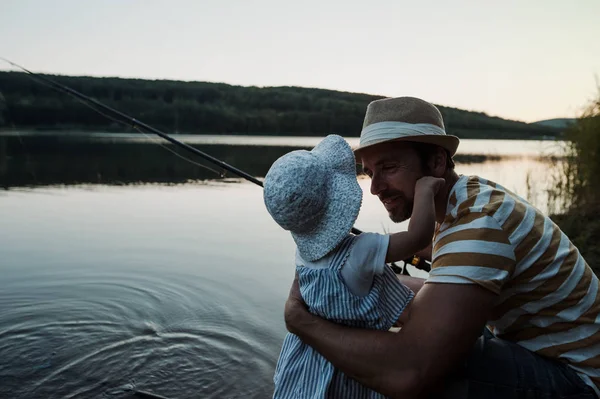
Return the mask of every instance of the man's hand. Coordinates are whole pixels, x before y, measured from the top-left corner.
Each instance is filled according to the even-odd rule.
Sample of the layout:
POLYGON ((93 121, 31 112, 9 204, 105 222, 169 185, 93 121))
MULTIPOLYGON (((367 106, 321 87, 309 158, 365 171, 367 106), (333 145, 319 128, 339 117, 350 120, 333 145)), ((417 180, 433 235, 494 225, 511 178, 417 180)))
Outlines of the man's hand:
POLYGON ((287 300, 285 305, 284 316, 287 330, 293 334, 297 334, 300 328, 304 325, 309 324, 312 317, 312 315, 308 312, 306 304, 303 299, 300 292, 298 278, 297 274, 296 274, 287 300))

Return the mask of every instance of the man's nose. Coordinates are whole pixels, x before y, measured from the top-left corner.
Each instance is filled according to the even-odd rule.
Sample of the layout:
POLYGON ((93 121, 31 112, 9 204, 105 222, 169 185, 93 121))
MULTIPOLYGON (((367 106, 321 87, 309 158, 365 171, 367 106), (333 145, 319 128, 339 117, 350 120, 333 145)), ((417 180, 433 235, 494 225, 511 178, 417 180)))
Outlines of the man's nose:
POLYGON ((371 179, 371 183, 370 190, 371 194, 376 195, 377 195, 387 188, 387 187, 385 183, 378 174, 374 174, 371 179))

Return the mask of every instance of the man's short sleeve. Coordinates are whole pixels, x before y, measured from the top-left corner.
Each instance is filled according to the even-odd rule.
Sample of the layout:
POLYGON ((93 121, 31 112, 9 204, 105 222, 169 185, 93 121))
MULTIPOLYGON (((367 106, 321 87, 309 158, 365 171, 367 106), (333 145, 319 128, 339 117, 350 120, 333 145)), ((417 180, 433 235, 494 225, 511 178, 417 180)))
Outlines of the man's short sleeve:
POLYGON ((469 213, 464 217, 459 217, 449 225, 442 225, 434 240, 432 253, 433 257, 432 268, 427 283, 477 284, 495 293, 499 293, 503 285, 510 279, 516 265, 514 249, 510 242, 506 233, 495 219, 487 214, 483 213, 469 213))

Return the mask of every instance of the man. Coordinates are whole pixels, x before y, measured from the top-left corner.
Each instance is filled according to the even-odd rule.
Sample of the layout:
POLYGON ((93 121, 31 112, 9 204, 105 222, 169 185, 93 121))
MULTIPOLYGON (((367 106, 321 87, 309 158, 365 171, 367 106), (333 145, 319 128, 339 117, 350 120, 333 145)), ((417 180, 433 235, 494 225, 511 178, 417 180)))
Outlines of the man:
POLYGON ((600 390, 600 297, 598 293, 598 280, 577 250, 555 224, 524 200, 499 185, 476 176, 458 176, 452 158, 459 144, 458 138, 445 134, 442 117, 436 107, 422 100, 405 97, 375 101, 368 106, 359 147, 355 153, 366 174, 371 177, 371 193, 378 196, 394 222, 401 222, 411 216, 415 182, 424 175, 443 177, 446 183, 435 198, 437 227, 432 246, 432 269, 427 280, 400 275, 400 279, 417 293, 399 333, 355 329, 335 324, 310 314, 305 307, 295 281, 286 304, 285 317, 288 328, 349 376, 390 397, 507 398, 596 398, 600 390))

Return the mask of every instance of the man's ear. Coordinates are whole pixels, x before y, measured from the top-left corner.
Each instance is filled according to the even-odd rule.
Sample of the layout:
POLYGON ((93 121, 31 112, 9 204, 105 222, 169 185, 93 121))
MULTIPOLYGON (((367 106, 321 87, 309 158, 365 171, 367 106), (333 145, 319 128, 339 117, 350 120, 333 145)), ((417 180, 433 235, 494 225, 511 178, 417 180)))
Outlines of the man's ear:
POLYGON ((431 172, 433 177, 444 177, 446 172, 447 164, 447 158, 448 154, 443 148, 438 146, 433 154, 430 158, 428 164, 429 168, 431 172))

